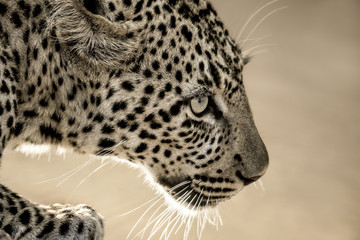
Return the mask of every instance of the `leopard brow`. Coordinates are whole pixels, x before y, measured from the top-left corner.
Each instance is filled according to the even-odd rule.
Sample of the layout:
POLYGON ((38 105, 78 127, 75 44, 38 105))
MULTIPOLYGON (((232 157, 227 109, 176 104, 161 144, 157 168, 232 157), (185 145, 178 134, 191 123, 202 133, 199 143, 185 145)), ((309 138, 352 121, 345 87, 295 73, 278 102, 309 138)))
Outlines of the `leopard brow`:
POLYGON ((209 89, 204 88, 200 88, 198 89, 194 89, 196 90, 190 93, 185 96, 184 95, 184 100, 190 100, 194 98, 199 97, 211 96, 212 94, 213 93, 208 90, 209 89))

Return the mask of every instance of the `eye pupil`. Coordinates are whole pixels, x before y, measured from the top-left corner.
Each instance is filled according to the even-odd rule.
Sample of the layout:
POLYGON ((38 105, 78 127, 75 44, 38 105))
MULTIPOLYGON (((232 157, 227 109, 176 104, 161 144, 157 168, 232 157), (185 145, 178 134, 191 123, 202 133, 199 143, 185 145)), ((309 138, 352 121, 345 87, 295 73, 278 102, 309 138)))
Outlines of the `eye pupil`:
POLYGON ((201 114, 205 112, 207 109, 209 100, 208 97, 199 97, 195 98, 190 101, 191 109, 195 115, 201 114))

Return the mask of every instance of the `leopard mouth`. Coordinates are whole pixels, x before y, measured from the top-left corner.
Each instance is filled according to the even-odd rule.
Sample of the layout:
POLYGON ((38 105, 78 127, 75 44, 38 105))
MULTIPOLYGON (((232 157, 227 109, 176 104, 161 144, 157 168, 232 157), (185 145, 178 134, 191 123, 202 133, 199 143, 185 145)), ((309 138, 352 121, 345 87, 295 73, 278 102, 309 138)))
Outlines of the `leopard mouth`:
POLYGON ((166 189, 167 194, 171 196, 176 202, 182 206, 192 210, 200 210, 211 207, 216 207, 219 203, 229 199, 237 193, 242 189, 243 185, 239 186, 235 189, 234 184, 226 185, 221 185, 220 183, 216 182, 211 183, 202 181, 202 180, 195 176, 194 178, 178 179, 174 178, 172 179, 168 179, 162 178, 158 180, 161 185, 166 189))

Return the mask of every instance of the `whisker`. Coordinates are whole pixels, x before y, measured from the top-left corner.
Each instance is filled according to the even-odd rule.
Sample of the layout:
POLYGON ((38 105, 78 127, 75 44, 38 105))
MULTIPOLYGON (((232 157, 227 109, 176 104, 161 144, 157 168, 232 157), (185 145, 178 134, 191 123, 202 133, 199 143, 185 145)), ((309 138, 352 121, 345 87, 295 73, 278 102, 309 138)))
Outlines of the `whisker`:
MULTIPOLYGON (((285 7, 281 7, 272 11, 264 16, 255 26, 246 37, 245 39, 247 39, 251 37, 252 35, 263 22, 269 17, 275 13, 279 11, 287 8, 289 6, 283 6, 285 7)), ((276 1, 278 0, 274 0, 276 1)))
MULTIPOLYGON (((159 221, 159 219, 154 225, 154 226, 151 232, 149 239, 159 230, 164 223, 163 222, 160 226, 159 221)), ((186 202, 191 196, 191 192, 192 194, 193 188, 192 190, 188 191, 184 197, 185 198, 180 201, 182 202, 186 202)), ((173 211, 176 212, 176 210, 174 210, 168 207, 169 211, 173 211)))
POLYGON ((86 162, 87 163, 81 165, 81 166, 76 169, 76 171, 72 172, 70 175, 65 178, 55 186, 58 187, 63 183, 73 176, 88 165, 94 162, 96 160, 94 159, 90 159, 90 160, 86 162))
POLYGON ((78 166, 71 170, 57 177, 42 181, 34 183, 37 184, 41 184, 56 180, 64 177, 70 174, 75 171, 76 172, 80 171, 83 168, 87 165, 91 163, 94 160, 92 159, 93 160, 88 160, 88 161, 84 163, 79 166, 78 166))
MULTIPOLYGON (((125 213, 118 215, 118 217, 122 217, 128 215, 137 210, 141 208, 151 202, 160 197, 162 198, 163 196, 160 194, 157 195, 157 196, 141 205, 125 213)), ((190 182, 191 181, 183 181, 185 182, 181 182, 181 183, 176 185, 167 191, 172 191, 179 187, 180 187, 190 182)))
POLYGON ((132 235, 131 234, 142 219, 151 208, 162 199, 162 197, 160 198, 151 205, 148 208, 141 216, 135 224, 127 236, 126 240, 127 239, 130 239, 128 238, 132 235))
POLYGON ((160 194, 150 200, 139 206, 125 213, 119 215, 117 216, 122 217, 128 215, 137 210, 141 208, 151 202, 160 197, 162 197, 160 194))
POLYGON ((273 35, 269 34, 262 37, 256 38, 250 38, 242 40, 237 42, 240 46, 242 46, 247 42, 254 41, 253 44, 256 44, 254 43, 259 42, 266 39, 271 37, 273 35))
MULTIPOLYGON (((258 13, 259 13, 268 6, 275 3, 276 2, 280 1, 278 0, 274 0, 264 5, 255 11, 245 23, 243 26, 243 27, 238 35, 236 39, 237 41, 240 40, 242 35, 248 26, 251 21, 255 18, 258 13)), ((249 39, 247 38, 249 37, 245 38, 245 39, 249 39)))
POLYGON ((76 189, 88 179, 102 168, 108 164, 110 163, 108 162, 104 162, 106 163, 101 163, 101 165, 94 170, 89 174, 77 185, 73 191, 76 189))
POLYGON ((248 49, 244 51, 243 52, 244 55, 247 55, 252 51, 256 49, 262 48, 265 47, 273 47, 278 45, 276 44, 262 44, 255 46, 248 49))
POLYGON ((270 51, 267 49, 263 49, 261 50, 260 50, 256 52, 251 54, 250 57, 253 57, 260 54, 265 53, 270 51))
MULTIPOLYGON (((178 213, 178 216, 175 218, 170 222, 168 222, 168 224, 165 230, 167 230, 163 232, 163 234, 166 233, 169 226, 169 224, 170 224, 177 219, 179 218, 177 217, 181 216, 181 213, 178 213)), ((193 201, 193 200, 197 198, 198 194, 196 194, 193 198, 188 204, 186 204, 188 205, 183 207, 188 208, 191 204, 193 201)), ((172 231, 176 225, 178 221, 179 220, 177 220, 175 224, 172 228, 171 230, 168 234, 166 238, 167 239, 169 238, 172 231)), ((182 202, 181 205, 184 205, 185 202, 182 202)))
POLYGON ((262 182, 260 178, 257 182, 259 183, 260 189, 263 191, 261 192, 266 192, 263 182, 262 182))
POLYGON ((120 140, 119 143, 118 143, 111 147, 102 149, 102 150, 96 153, 96 156, 101 156, 99 157, 106 155, 111 151, 115 151, 121 144, 125 142, 125 140, 120 140))
MULTIPOLYGON (((145 227, 145 228, 136 234, 135 237, 142 233, 142 239, 144 234, 144 233, 148 227, 149 226, 157 219, 158 219, 158 217, 151 221, 150 221, 158 210, 164 205, 166 204, 164 203, 159 207, 157 208, 148 221, 145 227)), ((128 235, 127 238, 128 239, 132 232, 141 220, 150 209, 158 202, 162 199, 164 198, 164 196, 160 196, 162 197, 160 198, 149 207, 143 214, 134 226, 128 235)), ((175 189, 180 187, 188 183, 190 181, 185 181, 175 186, 168 190, 169 191, 175 190, 175 189)), ((186 187, 174 195, 175 196, 182 193, 184 191, 189 187, 186 187)), ((182 195, 184 196, 187 192, 186 192, 182 195)))

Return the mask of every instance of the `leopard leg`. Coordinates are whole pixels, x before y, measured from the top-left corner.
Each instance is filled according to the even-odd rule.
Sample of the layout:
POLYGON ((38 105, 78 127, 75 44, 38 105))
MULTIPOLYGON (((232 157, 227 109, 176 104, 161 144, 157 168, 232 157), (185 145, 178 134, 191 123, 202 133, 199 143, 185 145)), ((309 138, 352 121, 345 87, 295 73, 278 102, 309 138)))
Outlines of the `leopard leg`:
POLYGON ((95 212, 91 207, 84 205, 80 205, 74 206, 57 204, 49 205, 41 205, 32 203, 13 192, 4 186, 0 184, 0 227, 5 232, 13 239, 17 240, 46 239, 69 239, 86 240, 90 239, 99 240, 103 239, 103 226, 102 217, 95 212))

